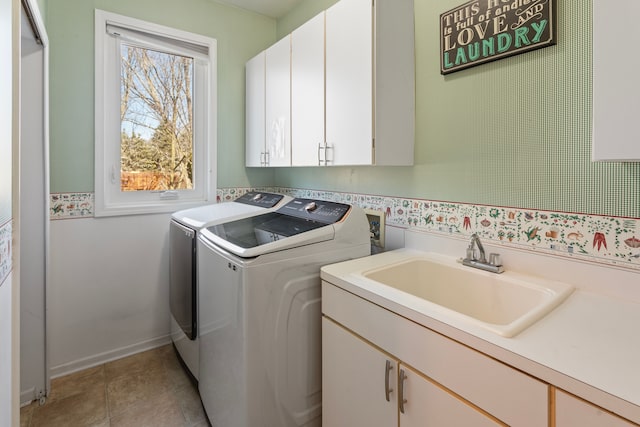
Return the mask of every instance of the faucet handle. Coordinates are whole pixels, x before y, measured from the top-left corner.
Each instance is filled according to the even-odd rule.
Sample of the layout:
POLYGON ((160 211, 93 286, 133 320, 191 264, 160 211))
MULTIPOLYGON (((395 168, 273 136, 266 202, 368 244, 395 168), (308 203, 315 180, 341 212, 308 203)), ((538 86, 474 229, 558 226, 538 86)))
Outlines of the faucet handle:
POLYGON ((466 256, 468 260, 475 260, 475 252, 473 248, 472 247, 468 247, 466 251, 466 256))
POLYGON ((502 262, 500 254, 496 253, 490 253, 489 258, 489 264, 496 266, 501 266, 502 264, 502 262))

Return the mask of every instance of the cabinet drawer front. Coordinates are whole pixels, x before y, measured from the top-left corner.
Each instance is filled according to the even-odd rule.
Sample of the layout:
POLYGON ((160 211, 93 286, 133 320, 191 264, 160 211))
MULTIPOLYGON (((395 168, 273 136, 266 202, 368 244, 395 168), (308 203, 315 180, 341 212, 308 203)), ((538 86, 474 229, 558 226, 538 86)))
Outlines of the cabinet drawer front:
POLYGON ((506 423, 519 426, 546 426, 548 422, 548 385, 478 352, 328 283, 323 281, 323 313, 427 376, 506 423))

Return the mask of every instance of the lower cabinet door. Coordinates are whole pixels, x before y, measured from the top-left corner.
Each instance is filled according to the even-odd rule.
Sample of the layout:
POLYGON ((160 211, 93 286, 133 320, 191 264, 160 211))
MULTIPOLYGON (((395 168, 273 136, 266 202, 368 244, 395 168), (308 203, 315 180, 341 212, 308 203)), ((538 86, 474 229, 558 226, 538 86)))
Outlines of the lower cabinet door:
POLYGON ((403 401, 399 404, 400 414, 399 418, 401 427, 466 427, 470 426, 477 427, 492 427, 505 425, 487 416, 441 387, 427 379, 417 372, 400 364, 398 382, 398 398, 403 401))
POLYGON ((323 412, 323 427, 390 427, 397 426, 397 396, 396 379, 398 374, 396 361, 325 317, 322 318, 322 328, 323 382, 322 386, 323 412), (386 390, 390 390, 388 402, 386 390))
POLYGON ((556 415, 556 421, 555 425, 558 427, 573 427, 577 426, 584 427, 631 427, 636 425, 603 410, 599 408, 560 390, 556 389, 555 393, 556 415))

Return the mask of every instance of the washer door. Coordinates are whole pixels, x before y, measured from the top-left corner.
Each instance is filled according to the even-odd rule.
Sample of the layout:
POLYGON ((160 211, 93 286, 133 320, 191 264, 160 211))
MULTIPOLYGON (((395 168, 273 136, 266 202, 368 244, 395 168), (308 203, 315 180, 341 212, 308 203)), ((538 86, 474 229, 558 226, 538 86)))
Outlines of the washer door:
POLYGON ((170 309, 174 318, 189 339, 195 340, 197 336, 196 279, 196 256, 195 252, 196 248, 195 231, 172 220, 170 224, 170 309))

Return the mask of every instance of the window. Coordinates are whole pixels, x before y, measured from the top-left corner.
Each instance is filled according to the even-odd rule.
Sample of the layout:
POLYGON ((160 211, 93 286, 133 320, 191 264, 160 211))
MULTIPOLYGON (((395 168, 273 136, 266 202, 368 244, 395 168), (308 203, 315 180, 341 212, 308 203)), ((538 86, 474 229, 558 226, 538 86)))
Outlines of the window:
POLYGON ((216 184, 216 110, 216 41, 213 39, 102 11, 96 10, 95 20, 96 74, 95 112, 96 116, 95 187, 95 216, 167 212, 214 200, 216 184))

